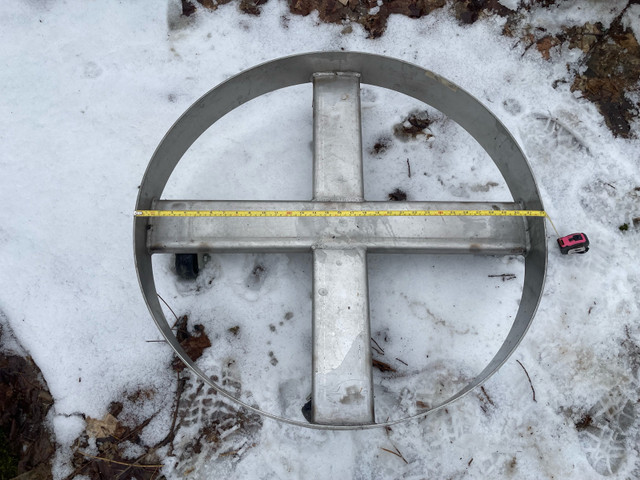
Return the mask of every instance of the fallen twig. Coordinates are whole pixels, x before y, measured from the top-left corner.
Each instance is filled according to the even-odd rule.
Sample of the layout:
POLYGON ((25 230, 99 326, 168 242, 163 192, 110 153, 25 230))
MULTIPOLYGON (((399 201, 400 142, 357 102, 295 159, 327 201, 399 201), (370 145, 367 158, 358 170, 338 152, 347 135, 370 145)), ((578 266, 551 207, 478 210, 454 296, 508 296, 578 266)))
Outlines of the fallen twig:
POLYGON ((392 372, 396 372, 397 370, 387 363, 385 362, 380 361, 376 359, 372 359, 372 366, 379 369, 381 372, 385 372, 389 371, 392 372))
POLYGON ((384 350, 372 336, 371 339, 375 344, 377 348, 379 354, 384 355, 384 350))
MULTIPOLYGON (((99 460, 122 465, 127 467, 124 471, 117 475, 116 479, 120 477, 123 473, 134 467, 147 468, 161 468, 165 465, 141 464, 137 463, 145 456, 140 457, 132 463, 121 462, 102 457, 95 456, 79 450, 77 452, 85 457, 93 459, 79 466, 63 480, 69 480, 74 478, 78 475, 95 460, 99 460)), ((136 433, 144 429, 157 414, 157 411, 141 424, 132 430, 127 435, 120 439, 112 436, 119 443, 120 443, 132 437, 136 433)))
MULTIPOLYGON (((176 324, 178 320, 178 317, 173 310, 165 300, 158 294, 157 293, 158 298, 164 303, 174 316, 176 320, 176 324)), ((175 324, 174 325, 175 327, 175 324)))
POLYGON ((91 460, 75 468, 73 472, 63 479, 65 480, 69 480, 73 479, 78 475, 87 467, 91 464, 93 460, 91 460))
MULTIPOLYGON (((175 406, 173 414, 172 423, 169 431, 165 438, 135 460, 136 463, 140 461, 147 456, 152 454, 169 443, 172 442, 175 436, 175 428, 180 401, 184 388, 186 382, 186 378, 180 376, 180 372, 177 372, 178 382, 176 394, 175 406)), ((128 465, 128 468, 119 473, 115 480, 118 479, 132 467, 128 465)))
POLYGON ((148 418, 129 432, 129 433, 122 438, 118 439, 118 443, 120 443, 132 437, 139 432, 140 432, 155 418, 158 413, 159 412, 155 412, 148 418))
POLYGON ((221 457, 233 455, 238 455, 250 448, 256 447, 258 443, 253 443, 251 444, 242 446, 240 449, 228 451, 223 453, 221 453, 217 456, 221 457))
POLYGON ((489 278, 500 278, 503 280, 501 281, 511 280, 516 278, 516 275, 514 274, 496 274, 492 275, 488 275, 489 278))
POLYGON ((495 406, 494 402, 492 400, 486 391, 484 387, 485 386, 481 386, 481 390, 485 396, 488 402, 493 406, 495 406))
POLYGON ((536 43, 535 41, 531 40, 531 42, 525 48, 522 54, 521 53, 521 57, 525 57, 524 56, 529 49, 536 43))
POLYGON ((408 364, 402 360, 396 357, 395 359, 400 362, 407 366, 408 366, 408 364))
POLYGON ((392 454, 402 459, 405 463, 406 464, 408 464, 408 462, 394 444, 394 447, 396 451, 393 451, 383 447, 380 447, 382 450, 392 454))
POLYGON ((521 366, 525 373, 527 377, 532 391, 533 397, 533 401, 536 402, 537 402, 536 397, 535 390, 532 384, 531 378, 530 377, 526 369, 522 363, 518 360, 515 361, 521 366))
POLYGON ((407 159, 406 162, 407 162, 408 172, 408 177, 411 178, 411 169, 409 159, 407 159))
POLYGON ((107 462, 121 465, 126 466, 129 468, 135 467, 136 468, 160 468, 164 467, 164 464, 153 464, 149 465, 145 464, 123 462, 110 459, 103 457, 96 456, 80 451, 77 452, 86 457, 107 462))
POLYGON ((217 456, 221 457, 233 455, 237 455, 239 453, 240 449, 236 450, 234 450, 222 453, 221 453, 217 456))
POLYGON ((172 423, 168 434, 159 444, 155 446, 156 449, 160 448, 173 441, 173 439, 175 436, 175 428, 176 424, 180 401, 186 382, 186 377, 180 377, 180 372, 177 372, 178 382, 176 394, 175 406, 172 419, 172 423))
MULTIPOLYGON (((395 452, 390 450, 383 447, 379 447, 383 450, 401 458, 405 463, 406 464, 408 464, 408 462, 391 439, 390 435, 392 431, 391 427, 387 426, 385 428, 385 432, 388 439, 391 444, 395 450, 395 452)), ((387 417, 387 421, 389 421, 389 417, 387 417)))

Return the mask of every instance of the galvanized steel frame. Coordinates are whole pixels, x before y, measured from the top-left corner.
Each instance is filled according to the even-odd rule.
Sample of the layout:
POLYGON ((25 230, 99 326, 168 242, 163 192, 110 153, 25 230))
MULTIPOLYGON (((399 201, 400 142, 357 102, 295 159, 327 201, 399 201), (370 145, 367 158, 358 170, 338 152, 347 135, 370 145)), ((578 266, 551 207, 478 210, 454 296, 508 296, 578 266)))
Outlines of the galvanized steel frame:
MULTIPOLYGON (((140 186, 135 210, 149 210, 155 207, 173 170, 184 154, 201 134, 220 118, 244 103, 271 91, 313 81, 328 73, 357 72, 362 83, 390 89, 410 96, 436 108, 462 126, 486 151, 500 170, 517 206, 528 210, 543 210, 542 202, 531 170, 523 153, 512 136, 498 119, 478 101, 462 89, 436 74, 418 66, 384 56, 352 52, 320 52, 290 56, 262 64, 241 73, 217 86, 194 103, 176 122, 161 141, 150 161, 140 186)), ((547 253, 545 222, 543 217, 526 219, 523 226, 528 237, 528 249, 516 253, 525 253, 525 273, 522 297, 514 322, 503 344, 488 365, 465 387, 439 404, 411 416, 380 423, 328 425, 304 422, 272 414, 242 402, 211 379, 191 360, 179 344, 164 315, 156 291, 151 258, 152 253, 148 243, 149 219, 137 217, 134 221, 134 258, 140 284, 148 308, 160 331, 180 359, 203 381, 229 399, 258 414, 294 425, 317 429, 345 430, 384 427, 427 415, 441 409, 479 386, 498 370, 515 350, 530 326, 542 295, 546 271, 547 253)), ((359 200, 345 197, 344 201, 359 200)))

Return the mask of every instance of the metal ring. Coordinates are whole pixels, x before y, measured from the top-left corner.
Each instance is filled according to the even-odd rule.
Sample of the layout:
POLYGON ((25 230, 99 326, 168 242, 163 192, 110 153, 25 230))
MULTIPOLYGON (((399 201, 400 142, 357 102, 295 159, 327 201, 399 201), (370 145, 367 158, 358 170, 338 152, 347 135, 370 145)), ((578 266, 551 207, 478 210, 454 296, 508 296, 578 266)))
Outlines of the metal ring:
MULTIPOLYGON (((436 108, 462 126, 486 151, 500 170, 515 201, 528 210, 544 210, 532 172, 521 149, 502 123, 476 99, 453 83, 432 72, 415 65, 384 56, 353 52, 316 52, 286 57, 265 63, 236 75, 211 90, 194 103, 173 125, 158 146, 149 163, 141 184, 135 210, 150 210, 154 199, 159 199, 169 178, 178 162, 200 135, 219 119, 237 107, 257 97, 278 89, 310 82, 314 72, 359 72, 363 83, 394 90, 412 97, 436 108)), ((140 286, 148 308, 157 326, 178 357, 203 381, 224 396, 252 412, 292 425, 321 430, 349 430, 385 427, 425 416, 443 408, 482 384, 502 366, 518 346, 531 324, 543 292, 547 259, 545 218, 528 218, 527 223, 530 247, 525 258, 525 274, 522 297, 514 322, 503 344, 488 365, 465 387, 436 406, 407 417, 381 423, 362 425, 322 425, 303 422, 268 413, 245 403, 211 380, 188 356, 178 342, 165 317, 158 299, 153 274, 151 255, 147 247, 147 233, 148 219, 137 217, 134 221, 134 258, 140 286)))

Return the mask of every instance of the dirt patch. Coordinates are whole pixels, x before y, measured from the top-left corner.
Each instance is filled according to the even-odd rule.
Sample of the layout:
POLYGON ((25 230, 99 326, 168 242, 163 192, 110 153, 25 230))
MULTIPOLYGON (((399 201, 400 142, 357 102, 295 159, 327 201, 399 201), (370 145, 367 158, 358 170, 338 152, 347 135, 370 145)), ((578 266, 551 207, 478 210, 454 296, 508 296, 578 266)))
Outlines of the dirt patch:
POLYGON ((150 399, 148 392, 138 391, 121 396, 130 400, 125 409, 121 402, 113 402, 109 407, 109 411, 102 419, 86 418, 87 427, 84 433, 74 442, 72 464, 74 471, 64 480, 71 480, 78 475, 83 475, 95 480, 122 478, 134 478, 142 480, 162 480, 164 476, 158 476, 163 465, 155 451, 171 440, 167 438, 153 447, 145 446, 141 440, 141 433, 154 418, 155 414, 132 425, 126 425, 121 419, 132 416, 129 410, 137 403, 142 403, 150 399), (127 452, 133 445, 145 453, 133 459, 127 452))
POLYGON ((544 60, 552 61, 555 53, 565 49, 579 49, 584 53, 575 63, 567 65, 569 79, 557 79, 551 84, 556 89, 560 83, 571 83, 571 91, 576 91, 596 105, 603 116, 606 124, 615 136, 626 138, 632 136, 632 122, 638 117, 638 106, 630 99, 629 94, 638 93, 640 77, 640 46, 632 31, 625 27, 624 17, 629 6, 638 2, 632 0, 620 12, 607 29, 601 22, 587 23, 580 26, 564 27, 560 33, 551 34, 543 28, 533 27, 527 23, 526 17, 516 13, 509 16, 503 31, 504 35, 518 38, 521 43, 525 45, 525 53, 534 46, 544 60))
POLYGON ((288 0, 291 12, 295 14, 306 16, 313 11, 317 11, 321 20, 325 22, 342 24, 351 22, 361 24, 368 33, 369 38, 379 38, 386 29, 388 17, 392 14, 402 14, 414 18, 418 18, 428 14, 437 9, 441 8, 446 4, 445 0, 394 0, 390 1, 364 0, 288 0))
POLYGON ((515 12, 501 4, 500 4, 498 0, 456 0, 454 3, 454 12, 456 17, 461 24, 471 24, 478 20, 482 16, 496 14, 500 16, 507 16, 515 12))
MULTIPOLYGON (((342 24, 346 25, 342 33, 352 33, 351 23, 357 23, 363 26, 370 38, 378 38, 384 33, 390 14, 397 14, 404 15, 412 18, 419 18, 429 14, 434 11, 446 7, 448 3, 452 5, 453 13, 461 24, 471 24, 483 17, 495 14, 502 16, 507 16, 515 12, 504 6, 497 0, 455 0, 451 2, 444 0, 287 0, 292 13, 304 16, 309 15, 312 11, 317 11, 321 21, 328 23, 342 24)), ((210 10, 215 10, 219 6, 230 2, 232 0, 182 0, 182 16, 191 16, 196 10, 196 3, 210 10)), ((267 2, 267 0, 239 0, 239 8, 246 13, 256 15, 260 14, 259 6, 267 2)), ((550 4, 554 1, 538 1, 542 4, 550 4)))
POLYGON ((252 15, 260 15, 261 11, 260 12, 259 6, 267 2, 267 0, 241 0, 240 5, 240 9, 245 13, 252 15))
POLYGON ((585 413, 575 424, 575 428, 579 431, 585 430, 586 429, 593 425, 593 419, 590 415, 585 413))
POLYGON ((414 140, 422 136, 426 141, 435 136, 430 132, 429 128, 435 120, 431 117, 427 111, 413 111, 401 122, 395 125, 393 130, 394 136, 403 141, 414 140))
MULTIPOLYGON (((151 390, 139 390, 132 392, 126 392, 121 395, 122 402, 116 401, 111 403, 106 414, 101 418, 86 418, 86 428, 84 433, 77 438, 72 447, 74 452, 72 462, 74 470, 65 480, 71 480, 77 475, 86 475, 92 480, 128 478, 161 480, 165 477, 159 474, 163 466, 162 459, 173 454, 174 441, 179 425, 179 411, 184 402, 184 394, 189 374, 183 372, 185 365, 175 356, 170 366, 176 374, 177 383, 172 415, 172 421, 167 434, 162 440, 153 445, 146 444, 142 439, 143 432, 159 412, 154 413, 146 418, 140 418, 135 412, 154 399, 155 392, 151 390)), ((189 319, 187 315, 177 316, 174 326, 176 337, 182 347, 192 360, 198 359, 211 344, 203 326, 198 323, 189 328, 189 319)))
MULTIPOLYGON (((388 17, 393 13, 406 15, 413 18, 419 18, 445 6, 446 0, 324 0, 288 0, 291 13, 305 16, 314 11, 318 12, 320 20, 328 23, 347 24, 345 33, 350 32, 348 23, 359 23, 365 28, 370 38, 376 38, 382 35, 386 28, 388 17)), ((246 13, 254 15, 260 15, 260 6, 268 0, 240 0, 239 8, 246 13)), ((229 3, 230 0, 194 0, 203 7, 213 10, 217 9, 219 5, 229 3)), ((196 6, 193 0, 182 0, 182 10, 184 16, 190 16, 195 12, 196 6)))
POLYGON ((51 395, 39 369, 30 357, 0 353, 0 478, 7 479, 29 472, 28 478, 32 480, 44 480, 51 479, 51 459, 55 451, 55 446, 46 422, 46 416, 53 403, 51 395))
POLYGON ((615 135, 627 138, 631 135, 631 123, 638 113, 637 106, 630 101, 627 94, 633 91, 638 91, 638 82, 640 78, 640 45, 631 31, 625 29, 622 25, 621 16, 612 25, 610 29, 605 32, 595 41, 588 37, 587 46, 591 42, 586 58, 586 71, 581 75, 577 75, 571 89, 580 91, 584 97, 595 103, 605 119, 607 125, 615 135))
POLYGON ((385 153, 390 147, 391 143, 391 139, 387 137, 380 137, 372 147, 371 152, 374 155, 379 155, 385 153))
MULTIPOLYGON (((481 19, 497 15, 506 18, 503 34, 525 45, 525 54, 533 46, 544 60, 552 61, 555 52, 564 48, 579 49, 584 52, 582 57, 567 67, 571 74, 569 79, 556 79, 552 84, 554 88, 563 83, 571 83, 571 91, 578 91, 587 99, 596 104, 610 130, 618 137, 632 137, 632 124, 638 115, 639 105, 630 99, 629 94, 638 92, 640 76, 640 47, 632 31, 624 26, 623 17, 630 5, 637 4, 639 0, 631 0, 606 30, 601 23, 586 23, 581 26, 564 27, 561 33, 551 33, 539 26, 533 26, 528 22, 534 10, 548 8, 557 4, 557 0, 535 0, 520 2, 516 11, 506 7, 497 0, 287 0, 291 13, 305 16, 316 10, 322 22, 344 25, 342 33, 346 35, 353 32, 352 23, 361 24, 370 38, 378 38, 385 32, 389 16, 394 13, 418 19, 437 10, 447 9, 461 24, 472 24, 481 19)), ((233 0, 182 0, 182 16, 191 16, 200 7, 212 10, 233 0)), ((268 0, 238 0, 239 8, 247 14, 260 15, 260 7, 268 0)), ((384 150, 384 143, 372 150, 377 154, 384 150)), ((285 27, 288 19, 283 17, 285 27)))
POLYGON ((388 194, 388 197, 390 201, 406 201, 407 197, 407 193, 402 190, 398 188, 397 187, 394 191, 388 194))
MULTIPOLYGON (((144 480, 164 480, 161 470, 168 463, 172 463, 171 470, 182 478, 197 469, 198 462, 219 459, 238 460, 256 444, 258 433, 262 427, 262 417, 231 403, 184 369, 182 362, 175 358, 170 366, 176 377, 174 401, 170 411, 171 419, 166 436, 154 445, 144 441, 145 428, 163 411, 166 406, 145 418, 140 417, 140 411, 149 411, 149 403, 158 404, 153 390, 140 390, 122 393, 117 401, 111 403, 106 414, 101 418, 86 418, 86 430, 74 441, 72 462, 73 472, 64 480, 72 480, 78 475, 83 475, 92 480, 135 479, 144 480)), ((196 324, 191 326, 187 315, 176 316, 175 328, 177 340, 193 360, 197 359, 211 343, 202 325, 196 324)), ((233 358, 224 362, 219 376, 212 374, 212 379, 234 395, 240 396, 242 387, 233 358)), ((237 336, 241 330, 237 327, 228 329, 231 336, 237 336)))

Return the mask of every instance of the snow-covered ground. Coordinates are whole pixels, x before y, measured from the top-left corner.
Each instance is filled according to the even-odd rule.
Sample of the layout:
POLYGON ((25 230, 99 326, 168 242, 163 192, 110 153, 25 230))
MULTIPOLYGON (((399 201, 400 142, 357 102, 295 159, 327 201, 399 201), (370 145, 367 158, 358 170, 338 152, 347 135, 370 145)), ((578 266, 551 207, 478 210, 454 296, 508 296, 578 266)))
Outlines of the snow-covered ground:
MULTIPOLYGON (((640 216, 640 142, 613 138, 595 107, 553 80, 568 78, 566 64, 575 62, 580 51, 552 49, 552 63, 543 60, 539 52, 500 35, 503 21, 498 16, 461 27, 446 9, 416 20, 394 15, 384 36, 370 41, 359 26, 344 34, 343 26, 320 24, 315 16, 292 17, 285 2, 270 0, 257 18, 240 13, 234 3, 184 19, 175 0, 125 2, 7 0, 0 3, 0 309, 25 349, 40 367, 56 402, 50 417, 59 447, 55 468, 56 479, 70 474, 70 445, 86 426, 81 414, 101 419, 109 403, 137 390, 154 392, 138 414, 142 419, 160 410, 143 435, 151 445, 168 431, 176 384, 169 346, 149 341, 160 338, 142 299, 132 262, 132 215, 139 182, 156 145, 178 116, 208 89, 244 69, 284 55, 321 50, 348 50, 385 54, 440 73, 478 98, 507 125, 527 154, 549 214, 562 234, 583 231, 591 238, 591 250, 584 256, 561 256, 549 228, 549 265, 544 296, 530 331, 512 359, 480 391, 431 416, 384 431, 318 432, 255 419, 247 432, 225 432, 228 450, 237 445, 242 454, 219 457, 207 446, 200 455, 186 453, 201 417, 178 431, 175 457, 164 458, 166 478, 454 478, 583 479, 640 477, 638 442, 640 311, 639 228, 631 219, 640 216), (401 451, 404 460, 382 449, 401 451)), ((385 350, 384 359, 404 374, 395 378, 376 372, 379 400, 392 418, 417 401, 432 403, 479 372, 502 341, 518 305, 523 267, 519 259, 400 256, 374 256, 369 263, 373 336, 385 350), (517 278, 488 277, 507 273, 517 278)), ((214 255, 195 285, 176 280, 169 257, 156 257, 158 291, 176 312, 204 325, 213 343, 201 360, 202 367, 240 382, 243 393, 265 409, 296 417, 310 389, 311 260, 307 255, 214 255)), ((308 199, 311 195, 311 86, 279 91, 245 105, 215 124, 185 156, 167 187, 166 198, 261 199, 308 199)), ((427 108, 408 98, 364 85, 362 93, 366 198, 383 201, 397 187, 407 192, 408 200, 511 200, 503 180, 482 149, 454 123, 433 111, 432 137, 401 141, 392 131, 410 112, 427 108), (373 144, 388 138, 389 149, 375 153, 373 144)), ((537 13, 532 22, 552 30, 589 21, 610 22, 625 2, 570 2, 537 13)), ((638 9, 626 19, 639 31, 638 9)))

